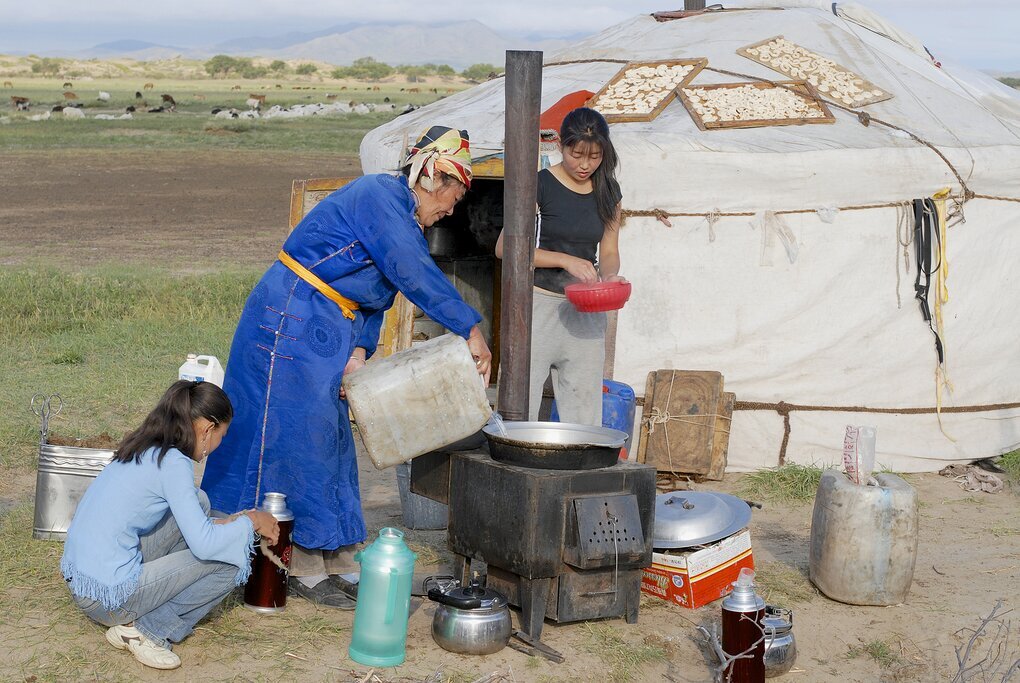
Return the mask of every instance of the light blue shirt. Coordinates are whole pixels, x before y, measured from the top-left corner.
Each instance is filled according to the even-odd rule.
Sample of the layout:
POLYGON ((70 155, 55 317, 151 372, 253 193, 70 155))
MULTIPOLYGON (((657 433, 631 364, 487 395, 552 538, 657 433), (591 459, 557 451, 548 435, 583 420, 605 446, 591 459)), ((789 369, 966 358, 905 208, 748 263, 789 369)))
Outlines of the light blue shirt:
POLYGON ((236 585, 246 582, 250 573, 250 556, 253 547, 254 529, 250 519, 244 515, 227 524, 214 524, 202 508, 194 481, 194 461, 175 448, 171 448, 157 467, 158 449, 152 448, 143 453, 140 462, 110 462, 87 489, 79 504, 68 531, 61 563, 61 571, 75 595, 100 601, 108 609, 116 609, 136 590, 143 562, 139 539, 153 529, 170 510, 190 550, 198 559, 218 561, 238 566, 236 585))

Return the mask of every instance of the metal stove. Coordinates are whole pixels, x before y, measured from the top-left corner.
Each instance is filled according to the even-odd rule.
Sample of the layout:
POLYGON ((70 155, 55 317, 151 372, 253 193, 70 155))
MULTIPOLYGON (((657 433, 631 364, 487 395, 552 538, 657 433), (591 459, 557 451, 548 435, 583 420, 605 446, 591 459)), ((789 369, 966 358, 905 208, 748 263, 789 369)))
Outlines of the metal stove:
POLYGON ((412 460, 411 491, 449 504, 448 544, 459 560, 455 571, 464 586, 468 578, 472 558, 487 563, 487 585, 505 594, 513 605, 521 608, 521 629, 529 641, 539 643, 545 617, 559 623, 623 616, 629 624, 637 622, 642 568, 651 565, 656 470, 652 466, 624 461, 603 469, 581 470, 534 469, 495 461, 484 451, 431 453, 412 460))

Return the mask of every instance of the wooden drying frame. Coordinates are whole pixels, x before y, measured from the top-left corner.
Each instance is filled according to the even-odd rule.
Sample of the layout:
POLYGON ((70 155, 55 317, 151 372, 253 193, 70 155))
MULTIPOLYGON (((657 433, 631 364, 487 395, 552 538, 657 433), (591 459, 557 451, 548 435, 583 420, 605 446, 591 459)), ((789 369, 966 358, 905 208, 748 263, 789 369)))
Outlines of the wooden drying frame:
POLYGON ((804 81, 778 81, 774 83, 754 81, 720 84, 711 84, 692 86, 706 90, 729 89, 746 86, 751 86, 759 89, 782 88, 795 91, 799 95, 811 102, 822 111, 823 117, 808 118, 758 119, 739 121, 720 121, 704 122, 681 86, 676 89, 679 97, 690 114, 698 128, 704 131, 722 129, 811 124, 831 124, 835 122, 835 117, 809 84, 804 81))
MULTIPOLYGON (((860 107, 891 99, 893 95, 863 78, 854 71, 834 62, 835 68, 850 74, 863 83, 861 90, 879 90, 885 95, 873 97, 848 104, 841 101, 837 102, 835 97, 828 98, 835 103, 843 106, 860 107)), ((790 71, 781 69, 771 63, 762 60, 746 52, 751 49, 759 48, 779 39, 785 39, 784 35, 777 35, 765 40, 754 43, 737 49, 735 53, 791 78, 796 78, 790 71)), ((816 57, 833 61, 810 50, 806 47, 797 43, 792 43, 796 46, 809 52, 816 57)), ((820 94, 819 97, 828 97, 820 94)))
POLYGON ((688 59, 672 59, 655 61, 629 62, 622 67, 598 92, 589 99, 586 105, 597 110, 597 100, 607 92, 610 87, 623 78, 627 71, 636 68, 646 66, 654 68, 661 65, 670 66, 692 66, 691 71, 674 88, 663 93, 662 99, 650 112, 644 113, 620 114, 602 114, 608 123, 645 122, 654 120, 674 98, 678 89, 687 85, 708 63, 707 58, 692 58, 688 59))

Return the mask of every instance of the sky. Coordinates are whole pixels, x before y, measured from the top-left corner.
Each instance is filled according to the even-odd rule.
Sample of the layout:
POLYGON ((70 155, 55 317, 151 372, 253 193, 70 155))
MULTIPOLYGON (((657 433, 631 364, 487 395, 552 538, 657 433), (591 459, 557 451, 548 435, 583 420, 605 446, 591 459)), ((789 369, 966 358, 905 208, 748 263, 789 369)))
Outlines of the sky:
MULTIPOLYGON (((118 39, 132 39, 187 48, 204 47, 235 38, 278 35, 292 31, 311 32, 334 25, 355 22, 392 22, 409 20, 436 23, 462 19, 476 19, 502 34, 559 37, 593 33, 637 14, 682 7, 682 0, 554 0, 440 0, 431 4, 417 0, 379 0, 370 3, 345 0, 176 0, 165 2, 135 0, 0 0, 0 52, 32 52, 42 55, 54 50, 71 51, 118 39)), ((1020 2, 1010 0, 862 0, 865 5, 916 36, 941 59, 979 69, 1020 73, 1020 2)), ((726 7, 741 6, 741 0, 725 2, 726 7)))

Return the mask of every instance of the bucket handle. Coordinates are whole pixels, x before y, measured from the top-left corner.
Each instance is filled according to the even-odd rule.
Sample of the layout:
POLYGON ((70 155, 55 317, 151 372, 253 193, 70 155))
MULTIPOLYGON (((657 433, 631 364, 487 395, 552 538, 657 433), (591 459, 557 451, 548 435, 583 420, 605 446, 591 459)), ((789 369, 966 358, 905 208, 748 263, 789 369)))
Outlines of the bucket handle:
POLYGON ((397 592, 398 572, 396 568, 391 567, 389 581, 387 605, 386 613, 384 619, 384 624, 389 624, 393 622, 395 617, 397 597, 397 592))
POLYGON ((48 438, 49 420, 60 413, 64 404, 61 396, 55 393, 48 396, 41 393, 37 393, 31 397, 31 408, 34 414, 41 418, 40 433, 40 445, 46 444, 48 438), (56 400, 56 410, 53 409, 53 401, 56 400))

